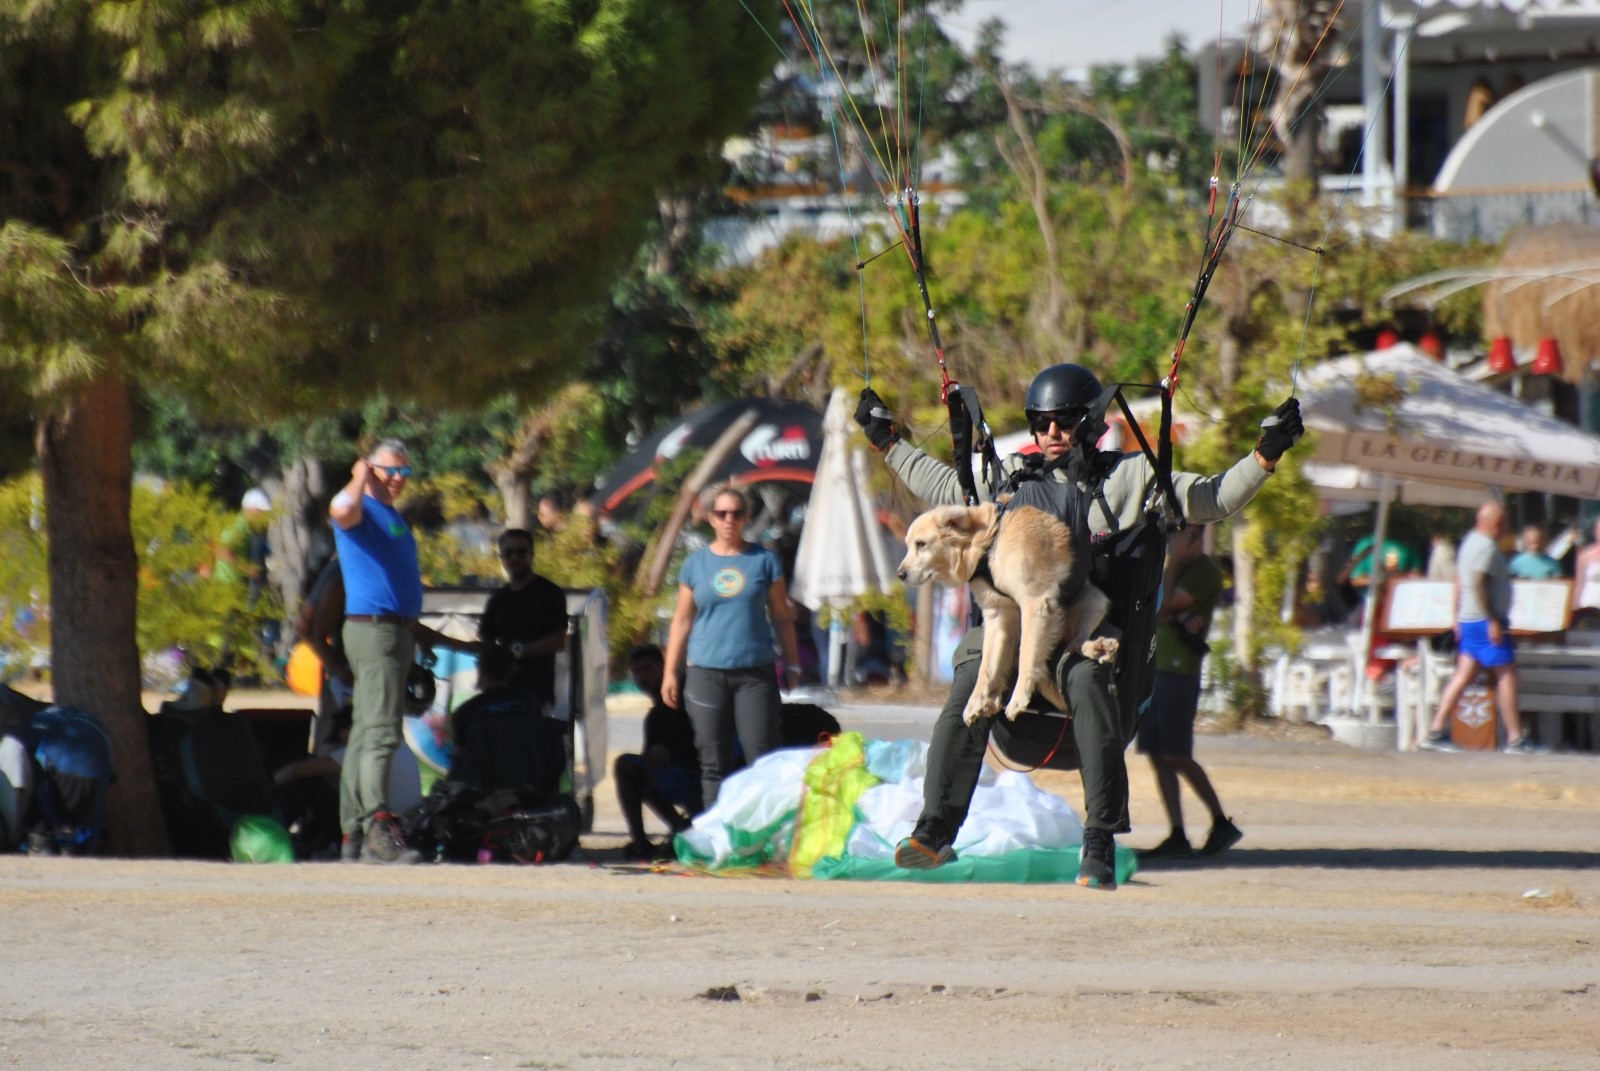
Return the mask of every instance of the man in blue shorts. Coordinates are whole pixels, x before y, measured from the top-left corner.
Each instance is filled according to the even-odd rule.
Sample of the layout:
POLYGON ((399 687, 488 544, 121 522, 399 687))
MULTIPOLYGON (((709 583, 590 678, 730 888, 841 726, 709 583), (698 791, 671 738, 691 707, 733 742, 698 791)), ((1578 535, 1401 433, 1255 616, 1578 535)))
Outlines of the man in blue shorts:
POLYGON ((1506 726, 1506 753, 1536 753, 1544 750, 1525 737, 1518 709, 1518 678, 1509 626, 1511 588, 1508 561, 1498 545, 1506 524, 1504 506, 1490 500, 1479 507, 1474 528, 1465 536, 1457 552, 1458 606, 1456 632, 1458 644, 1457 670, 1442 694, 1428 735, 1418 743, 1421 749, 1440 751, 1459 751, 1451 738, 1450 719, 1463 693, 1483 667, 1492 679, 1499 714, 1506 726))

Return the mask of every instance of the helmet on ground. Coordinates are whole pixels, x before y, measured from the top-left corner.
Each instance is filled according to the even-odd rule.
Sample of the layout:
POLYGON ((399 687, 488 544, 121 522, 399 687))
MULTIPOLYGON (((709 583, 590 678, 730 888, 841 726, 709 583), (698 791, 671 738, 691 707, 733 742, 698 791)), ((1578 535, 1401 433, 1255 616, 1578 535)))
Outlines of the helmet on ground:
POLYGON ((1080 364, 1062 363, 1048 367, 1036 375, 1029 386, 1023 407, 1027 413, 1059 411, 1069 409, 1090 409, 1097 404, 1102 388, 1098 378, 1080 364))

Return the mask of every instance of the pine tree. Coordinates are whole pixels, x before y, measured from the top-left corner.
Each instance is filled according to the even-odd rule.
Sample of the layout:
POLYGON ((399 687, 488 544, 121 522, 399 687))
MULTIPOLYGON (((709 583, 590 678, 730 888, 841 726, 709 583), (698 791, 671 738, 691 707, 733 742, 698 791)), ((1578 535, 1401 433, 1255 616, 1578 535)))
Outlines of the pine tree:
POLYGON ((114 850, 137 855, 160 851, 164 840, 146 752, 134 623, 136 560, 129 529, 133 384, 148 382, 238 417, 349 406, 371 396, 472 401, 509 387, 535 393, 573 363, 612 277, 638 243, 659 191, 692 180, 711 164, 716 143, 743 123, 771 54, 742 0, 32 0, 0 9, 0 390, 27 401, 46 490, 55 698, 99 713, 117 746, 120 775, 112 802, 114 850))

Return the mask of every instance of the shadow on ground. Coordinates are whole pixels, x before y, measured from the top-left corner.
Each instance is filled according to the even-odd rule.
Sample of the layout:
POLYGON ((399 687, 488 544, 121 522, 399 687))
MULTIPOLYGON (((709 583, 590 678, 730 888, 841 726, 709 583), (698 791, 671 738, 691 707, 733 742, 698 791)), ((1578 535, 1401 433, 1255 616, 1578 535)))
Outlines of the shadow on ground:
POLYGON ((1334 848, 1244 849, 1235 848, 1223 855, 1210 857, 1140 861, 1140 870, 1152 872, 1224 868, 1230 869, 1303 868, 1336 868, 1382 870, 1472 869, 1577 869, 1600 868, 1600 853, 1573 851, 1507 850, 1478 851, 1400 848, 1334 848))

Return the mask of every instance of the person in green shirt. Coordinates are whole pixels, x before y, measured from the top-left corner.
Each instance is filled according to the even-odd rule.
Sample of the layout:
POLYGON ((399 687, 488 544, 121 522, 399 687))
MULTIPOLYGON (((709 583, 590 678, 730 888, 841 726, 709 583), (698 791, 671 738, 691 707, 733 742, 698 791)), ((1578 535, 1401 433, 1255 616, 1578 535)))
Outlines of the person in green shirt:
POLYGON ((1150 706, 1139 725, 1137 747, 1149 757, 1171 830, 1167 839, 1139 856, 1144 861, 1220 854, 1238 842, 1243 834, 1224 813, 1220 800, 1205 770, 1193 757, 1194 728, 1200 693, 1202 660, 1209 649, 1205 641, 1213 615, 1224 591, 1222 568, 1204 551, 1204 525, 1191 525, 1172 537, 1169 553, 1168 581, 1157 619, 1155 679, 1150 706), (1211 831, 1196 854, 1184 830, 1179 778, 1187 782, 1211 814, 1211 831))

